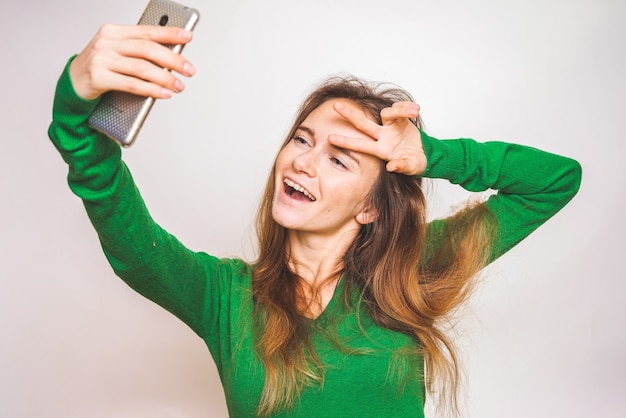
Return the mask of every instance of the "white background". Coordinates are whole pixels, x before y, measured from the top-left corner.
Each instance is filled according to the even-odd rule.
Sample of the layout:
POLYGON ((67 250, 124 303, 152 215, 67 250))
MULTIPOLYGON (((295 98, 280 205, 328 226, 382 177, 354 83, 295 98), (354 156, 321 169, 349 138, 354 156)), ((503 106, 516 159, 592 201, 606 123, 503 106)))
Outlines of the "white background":
MULTIPOLYGON (((626 417, 625 240, 624 118, 626 91, 626 3, 620 0, 532 1, 319 0, 187 1, 203 13, 192 44, 184 52, 199 70, 183 95, 157 103, 135 146, 124 154, 155 218, 190 247, 222 256, 254 256, 252 218, 272 159, 291 122, 296 107, 310 87, 326 75, 345 71, 370 79, 394 82, 412 92, 421 106, 428 133, 441 138, 461 136, 523 143, 576 158, 584 167, 583 185, 577 197, 556 217, 490 268, 458 327, 467 378, 462 401, 463 417, 626 417)), ((80 51, 102 22, 135 23, 145 6, 144 0, 82 1, 78 0, 3 2, 0 27, 3 41, 1 70, 0 121, 3 135, 0 163, 0 417, 222 417, 227 415, 218 376, 203 342, 173 316, 133 292, 111 273, 80 203, 65 186, 66 168, 47 139, 54 85, 69 55, 80 51)), ((467 195, 444 184, 433 185, 433 216, 464 199, 467 195)))

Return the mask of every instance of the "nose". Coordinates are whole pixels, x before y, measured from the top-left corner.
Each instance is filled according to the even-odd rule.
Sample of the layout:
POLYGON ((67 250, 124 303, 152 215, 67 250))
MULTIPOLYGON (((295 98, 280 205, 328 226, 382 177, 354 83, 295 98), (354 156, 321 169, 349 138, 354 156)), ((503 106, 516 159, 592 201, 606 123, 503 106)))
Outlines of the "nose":
POLYGON ((298 155, 294 158, 292 164, 294 169, 298 172, 306 174, 310 177, 314 177, 316 174, 316 157, 315 153, 311 150, 309 150, 298 155))

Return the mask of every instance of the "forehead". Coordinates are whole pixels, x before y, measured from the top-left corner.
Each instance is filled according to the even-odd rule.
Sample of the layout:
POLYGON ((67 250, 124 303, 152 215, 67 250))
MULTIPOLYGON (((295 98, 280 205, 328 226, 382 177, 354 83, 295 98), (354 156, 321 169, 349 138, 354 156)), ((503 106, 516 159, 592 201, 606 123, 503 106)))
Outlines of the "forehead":
POLYGON ((348 99, 340 99, 334 98, 326 101, 312 111, 300 125, 311 129, 317 134, 325 136, 331 134, 335 134, 371 140, 373 139, 358 129, 334 110, 333 105, 340 102, 349 104, 357 109, 370 119, 373 119, 356 103, 348 99))

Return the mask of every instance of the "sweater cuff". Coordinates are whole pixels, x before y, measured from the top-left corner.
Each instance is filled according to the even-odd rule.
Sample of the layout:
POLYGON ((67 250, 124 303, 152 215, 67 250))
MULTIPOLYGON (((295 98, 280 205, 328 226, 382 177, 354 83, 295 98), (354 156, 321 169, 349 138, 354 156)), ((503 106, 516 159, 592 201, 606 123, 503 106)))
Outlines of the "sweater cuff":
POLYGON ((87 100, 79 96, 75 90, 70 77, 69 68, 71 63, 76 56, 72 56, 68 61, 57 83, 54 99, 52 118, 52 122, 49 127, 48 132, 49 137, 57 148, 56 149, 69 151, 82 147, 86 138, 92 137, 96 132, 88 126, 87 121, 96 106, 99 102, 99 98, 92 100, 87 100))
POLYGON ((76 56, 74 55, 68 61, 57 83, 53 108, 53 118, 61 123, 69 123, 73 125, 80 121, 85 121, 99 102, 99 98, 92 100, 87 100, 79 96, 75 90, 70 77, 69 68, 71 63, 76 56))
POLYGON ((432 137, 420 130, 422 143, 427 161, 427 166, 422 175, 422 177, 432 178, 451 179, 464 169, 463 151, 461 141, 445 140, 440 140, 432 137))

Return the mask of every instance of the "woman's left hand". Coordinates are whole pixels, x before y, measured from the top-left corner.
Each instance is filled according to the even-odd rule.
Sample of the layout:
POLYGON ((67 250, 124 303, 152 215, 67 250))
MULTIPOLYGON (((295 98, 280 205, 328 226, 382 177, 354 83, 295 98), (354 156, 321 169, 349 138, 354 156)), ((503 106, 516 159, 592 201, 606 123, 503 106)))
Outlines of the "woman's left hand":
POLYGON ((387 171, 410 175, 421 175, 427 167, 427 160, 423 148, 419 129, 409 119, 418 117, 420 108, 416 103, 406 101, 394 103, 391 107, 386 108, 381 111, 382 125, 377 124, 356 104, 347 100, 339 100, 334 103, 333 109, 356 128, 375 140, 369 141, 337 135, 331 135, 327 138, 331 144, 343 148, 372 155, 387 162, 386 167, 387 171))

